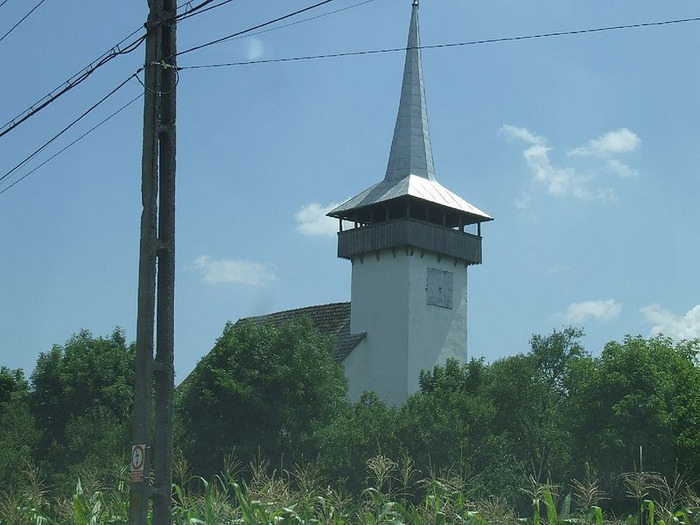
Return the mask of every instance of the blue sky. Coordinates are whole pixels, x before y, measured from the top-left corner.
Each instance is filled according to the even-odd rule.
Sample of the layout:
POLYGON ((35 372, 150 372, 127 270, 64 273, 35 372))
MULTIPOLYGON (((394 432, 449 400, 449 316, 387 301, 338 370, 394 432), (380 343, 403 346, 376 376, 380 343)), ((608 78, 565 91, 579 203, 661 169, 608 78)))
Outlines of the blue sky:
MULTIPOLYGON (((438 181, 496 219, 483 227, 484 264, 469 269, 469 354, 489 360, 527 350, 529 337, 571 324, 586 328, 586 349, 597 354, 606 342, 632 334, 664 333, 679 338, 700 336, 699 236, 700 80, 695 50, 700 48, 700 21, 681 24, 563 37, 424 50, 423 59, 429 119, 438 181)), ((323 211, 379 181, 384 175, 398 103, 403 57, 400 52, 353 57, 181 71, 178 89, 176 372, 180 381, 212 346, 227 320, 309 305, 350 300, 350 263, 336 258, 335 223, 323 220, 323 211)), ((120 325, 131 341, 135 335, 140 191, 141 99, 0 196, 0 365, 32 371, 38 355, 83 328, 104 336, 120 325)), ((5 124, 144 23, 147 2, 47 1, 0 43, 3 80, 0 84, 0 124, 5 124)), ((615 1, 423 0, 420 11, 422 44, 428 45, 698 17, 697 1, 620 0, 615 1)), ((405 47, 410 11, 410 0, 375 0, 328 16, 182 55, 178 64, 187 66, 405 47)), ((0 177, 140 67, 144 47, 114 60, 40 113, 0 139, 0 177)), ((239 0, 181 23, 178 32, 180 50, 242 30, 311 4, 300 1, 239 0)), ((139 94, 143 89, 135 79, 0 185, 0 191, 139 94)), ((9 0, 0 7, 0 36, 37 3, 9 0)), ((361 3, 357 0, 336 0, 291 22, 361 3)))

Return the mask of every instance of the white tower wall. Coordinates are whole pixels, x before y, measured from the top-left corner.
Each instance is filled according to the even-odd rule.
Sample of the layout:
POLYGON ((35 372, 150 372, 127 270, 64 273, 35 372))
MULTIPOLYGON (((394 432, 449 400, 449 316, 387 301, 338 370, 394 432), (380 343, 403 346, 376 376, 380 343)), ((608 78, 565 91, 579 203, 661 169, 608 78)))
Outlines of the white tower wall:
POLYGON ((398 405, 419 388, 418 379, 421 370, 428 370, 452 357, 465 360, 467 351, 467 273, 463 261, 426 251, 409 248, 408 254, 406 249, 386 250, 353 258, 352 280, 351 333, 367 332, 367 336, 344 361, 349 382, 351 400, 357 400, 365 390, 372 390, 390 404, 398 405))

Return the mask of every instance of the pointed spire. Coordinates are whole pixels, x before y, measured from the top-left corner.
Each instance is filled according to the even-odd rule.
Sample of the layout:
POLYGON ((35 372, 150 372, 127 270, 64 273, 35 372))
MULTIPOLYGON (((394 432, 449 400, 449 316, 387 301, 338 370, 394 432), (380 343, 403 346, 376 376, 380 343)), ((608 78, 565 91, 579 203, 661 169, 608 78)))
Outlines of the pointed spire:
POLYGON ((403 179, 412 174, 432 181, 436 181, 428 124, 423 77, 418 20, 418 0, 412 0, 412 10, 400 102, 385 179, 385 181, 394 181, 403 179))
MULTIPOLYGON (((412 0, 412 14, 409 32, 400 102, 386 173, 383 180, 331 210, 326 215, 365 225, 372 224, 373 211, 378 211, 377 217, 383 217, 387 220, 387 208, 381 204, 399 199, 416 199, 436 208, 458 212, 451 218, 458 217, 461 225, 491 221, 491 217, 440 184, 436 179, 429 133, 423 79, 418 22, 418 0, 412 0)), ((448 227, 457 226, 456 222, 448 227)))

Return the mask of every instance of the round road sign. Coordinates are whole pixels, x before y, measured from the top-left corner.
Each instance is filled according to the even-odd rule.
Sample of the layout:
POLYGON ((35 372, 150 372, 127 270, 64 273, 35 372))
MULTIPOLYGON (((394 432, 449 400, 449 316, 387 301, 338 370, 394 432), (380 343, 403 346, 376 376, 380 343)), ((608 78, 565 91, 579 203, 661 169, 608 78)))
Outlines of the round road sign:
POLYGON ((143 471, 144 467, 145 458, 145 454, 144 445, 137 444, 132 446, 131 467, 131 471, 134 472, 143 471))

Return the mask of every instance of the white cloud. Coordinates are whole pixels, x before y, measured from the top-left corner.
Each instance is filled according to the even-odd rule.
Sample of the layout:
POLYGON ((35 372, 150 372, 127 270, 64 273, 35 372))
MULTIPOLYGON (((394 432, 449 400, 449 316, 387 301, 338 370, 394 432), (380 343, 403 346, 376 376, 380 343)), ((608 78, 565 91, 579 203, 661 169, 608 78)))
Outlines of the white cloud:
POLYGON ((700 305, 696 305, 682 316, 674 314, 667 309, 655 303, 641 308, 640 311, 646 320, 653 325, 651 331, 652 334, 664 333, 663 334, 679 340, 686 339, 700 338, 700 305))
POLYGON ((595 318, 601 321, 609 321, 619 316, 622 310, 622 305, 618 303, 613 299, 607 300, 596 300, 573 303, 569 305, 566 311, 563 315, 566 321, 576 323, 581 323, 590 318, 595 318))
MULTIPOLYGON (((638 136, 627 128, 622 128, 607 133, 588 142, 586 146, 575 148, 567 152, 569 157, 592 157, 598 164, 582 172, 580 165, 560 167, 553 164, 550 157, 553 149, 547 144, 547 139, 525 128, 506 124, 501 127, 501 133, 509 139, 525 142, 527 146, 522 154, 533 175, 533 182, 544 187, 549 195, 560 198, 570 196, 581 199, 592 199, 604 201, 615 200, 614 192, 609 188, 595 188, 593 181, 603 173, 611 173, 620 178, 633 178, 638 173, 613 155, 634 151, 640 147, 641 141, 638 136)), ((514 202, 521 211, 529 206, 531 197, 527 192, 514 202)))
POLYGON ((265 47, 262 41, 256 38, 251 37, 246 41, 247 45, 246 50, 246 59, 252 61, 259 60, 264 56, 265 52, 265 47))
POLYGON ((250 286, 266 286, 277 278, 276 277, 271 267, 267 264, 260 263, 242 260, 212 260, 208 255, 201 255, 194 262, 194 268, 201 272, 206 282, 213 284, 228 283, 249 285, 250 286))
POLYGON ((637 171, 631 168, 626 164, 622 162, 617 159, 607 159, 606 166, 612 173, 621 178, 635 178, 639 175, 637 171))
POLYGON ((605 159, 605 167, 608 171, 621 178, 630 178, 638 176, 638 172, 613 156, 631 152, 638 150, 641 145, 641 140, 638 135, 626 128, 620 128, 616 130, 608 132, 597 138, 590 141, 584 146, 576 148, 567 152, 568 156, 591 157, 595 157, 605 159))
POLYGON ((533 133, 525 128, 515 126, 506 124, 502 126, 501 131, 503 133, 510 138, 517 138, 529 143, 534 144, 542 144, 547 143, 545 139, 533 133))
POLYGON ((514 203, 517 209, 523 211, 529 208, 533 199, 529 193, 524 192, 519 196, 515 198, 514 203))
MULTIPOLYGON (((533 174, 535 181, 545 186, 549 194, 558 197, 562 197, 570 194, 579 198, 587 198, 592 196, 590 190, 586 187, 587 177, 578 174, 571 168, 558 168, 553 166, 548 155, 552 148, 547 146, 546 139, 526 129, 510 125, 503 125, 501 131, 508 139, 516 139, 526 142, 529 146, 522 153, 533 174)), ((528 198, 524 198, 517 201, 516 205, 521 209, 530 202, 528 198)))
POLYGON ((641 140, 638 135, 626 128, 618 128, 620 129, 608 132, 597 138, 590 140, 586 146, 579 147, 569 151, 567 154, 577 156, 586 156, 590 155, 601 156, 606 156, 623 153, 631 152, 637 150, 641 144, 641 140))
POLYGON ((295 218, 297 222, 296 230, 305 235, 335 236, 338 230, 338 224, 337 219, 327 217, 326 214, 332 209, 338 206, 337 202, 326 206, 315 203, 312 203, 307 205, 302 206, 299 211, 295 213, 295 218))

